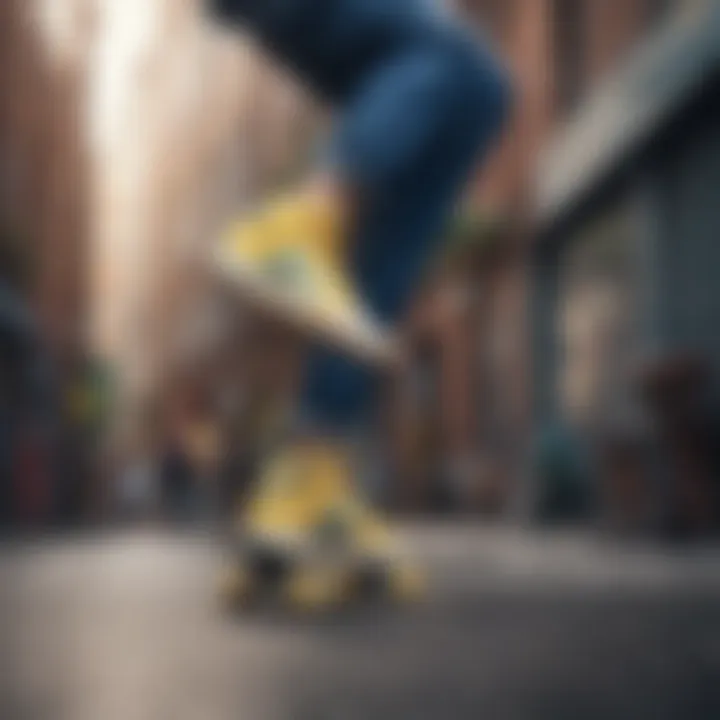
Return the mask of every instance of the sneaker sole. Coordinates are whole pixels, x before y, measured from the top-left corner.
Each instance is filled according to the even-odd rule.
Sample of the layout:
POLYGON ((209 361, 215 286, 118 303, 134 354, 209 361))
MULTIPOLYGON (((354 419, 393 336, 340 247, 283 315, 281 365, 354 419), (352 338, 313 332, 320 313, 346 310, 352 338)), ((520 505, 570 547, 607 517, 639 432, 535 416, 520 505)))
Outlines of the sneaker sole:
POLYGON ((362 332, 317 311, 309 305, 287 294, 281 292, 258 273, 240 263, 220 247, 213 253, 214 268, 224 282, 243 295, 248 301, 309 334, 324 341, 357 359, 376 365, 387 367, 398 363, 400 356, 397 342, 388 334, 380 332, 362 332))

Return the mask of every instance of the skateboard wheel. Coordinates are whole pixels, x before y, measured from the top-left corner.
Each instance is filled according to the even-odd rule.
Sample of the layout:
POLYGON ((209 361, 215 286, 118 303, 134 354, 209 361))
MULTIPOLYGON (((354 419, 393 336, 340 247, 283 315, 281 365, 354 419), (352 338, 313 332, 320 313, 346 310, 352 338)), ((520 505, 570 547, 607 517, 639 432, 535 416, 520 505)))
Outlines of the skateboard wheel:
POLYGON ((342 604, 346 598, 346 584, 336 572, 320 569, 297 569, 290 577, 285 588, 286 598, 293 607, 306 611, 315 612, 321 612, 342 604))
POLYGON ((421 600, 427 594, 427 584, 426 579, 422 573, 416 568, 408 566, 403 566, 392 569, 390 577, 390 583, 392 595, 395 599, 401 602, 413 602, 421 600))
POLYGON ((245 569, 238 565, 227 568, 224 572, 220 580, 219 589, 220 600, 227 608, 236 608, 244 605, 253 597, 254 586, 250 576, 245 569))

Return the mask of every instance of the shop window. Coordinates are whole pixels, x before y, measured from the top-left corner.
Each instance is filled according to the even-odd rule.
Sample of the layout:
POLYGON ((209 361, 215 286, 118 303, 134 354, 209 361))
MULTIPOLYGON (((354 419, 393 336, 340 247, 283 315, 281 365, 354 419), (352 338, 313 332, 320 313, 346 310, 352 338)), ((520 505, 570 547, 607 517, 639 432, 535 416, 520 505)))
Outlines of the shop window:
POLYGON ((585 2, 581 0, 555 0, 553 5, 554 59, 554 70, 557 106, 563 115, 572 111, 580 101, 585 83, 586 60, 585 47, 585 2))
POLYGON ((583 425, 622 416, 628 418, 634 409, 631 388, 633 373, 641 354, 640 299, 638 295, 641 283, 637 258, 636 236, 632 206, 621 202, 584 226, 573 239, 566 251, 562 262, 560 303, 558 319, 561 344, 561 402, 566 419, 583 425))
POLYGON ((486 31, 495 42, 501 43, 509 36, 515 3, 510 0, 463 0, 459 4, 466 15, 474 22, 486 31))
POLYGON ((650 28, 665 21, 677 7, 680 3, 676 0, 646 0, 647 4, 646 10, 647 16, 647 23, 650 28))

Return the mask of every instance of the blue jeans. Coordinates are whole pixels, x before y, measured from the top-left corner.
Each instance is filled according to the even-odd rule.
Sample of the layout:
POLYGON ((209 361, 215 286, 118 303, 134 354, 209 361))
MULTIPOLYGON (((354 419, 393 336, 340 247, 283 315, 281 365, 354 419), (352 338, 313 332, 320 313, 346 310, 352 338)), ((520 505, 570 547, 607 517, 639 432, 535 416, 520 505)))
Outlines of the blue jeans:
MULTIPOLYGON (((352 273, 364 300, 381 321, 392 326, 399 321, 424 268, 441 241, 455 201, 469 175, 500 130, 509 109, 510 89, 506 75, 485 47, 441 11, 432 0, 214 0, 224 18, 245 23, 273 53, 338 110, 338 121, 328 157, 340 176, 359 190, 363 205, 353 249, 352 273)), ((375 372, 324 348, 313 350, 301 403, 302 416, 320 428, 347 431, 364 423, 378 379, 375 372)))

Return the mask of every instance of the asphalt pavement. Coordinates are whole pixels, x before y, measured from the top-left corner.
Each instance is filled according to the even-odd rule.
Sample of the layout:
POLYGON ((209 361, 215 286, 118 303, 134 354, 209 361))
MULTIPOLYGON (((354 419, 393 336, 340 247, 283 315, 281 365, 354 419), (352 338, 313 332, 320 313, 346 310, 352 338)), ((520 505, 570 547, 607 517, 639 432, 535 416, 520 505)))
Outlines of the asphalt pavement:
POLYGON ((414 552, 423 557, 433 582, 427 601, 406 611, 374 608, 314 621, 267 612, 234 619, 219 611, 212 591, 221 553, 210 536, 142 530, 72 538, 7 543, 0 547, 0 639, 3 649, 0 676, 0 718, 7 720, 412 720, 512 719, 553 720, 717 720, 720 716, 720 550, 711 547, 662 550, 649 545, 619 546, 579 533, 532 534, 508 528, 425 525, 406 529, 414 552))

